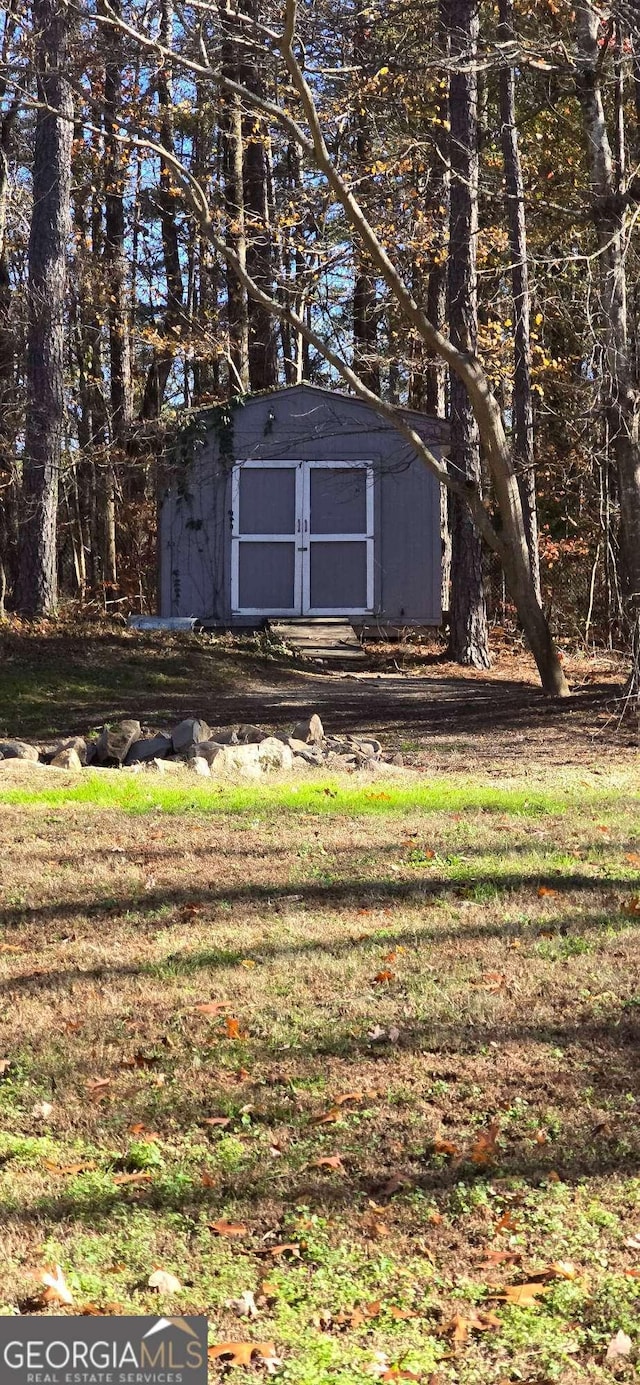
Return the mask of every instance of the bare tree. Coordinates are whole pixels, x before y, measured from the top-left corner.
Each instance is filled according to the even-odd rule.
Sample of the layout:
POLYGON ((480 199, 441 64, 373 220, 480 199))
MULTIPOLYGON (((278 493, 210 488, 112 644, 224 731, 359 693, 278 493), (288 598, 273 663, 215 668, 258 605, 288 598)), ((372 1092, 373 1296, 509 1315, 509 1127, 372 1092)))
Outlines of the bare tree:
POLYGON ((32 11, 36 34, 35 51, 39 103, 36 115, 32 212, 29 247, 27 413, 22 485, 23 514, 20 534, 17 606, 30 616, 54 612, 57 602, 57 562, 56 543, 58 487, 64 432, 64 390, 66 254, 69 229, 73 103, 67 72, 68 59, 69 14, 65 0, 33 0, 32 11))
MULTIPOLYGON (((515 71, 513 63, 504 65, 500 75, 500 111, 501 135, 505 174, 513 298, 514 330, 513 430, 514 451, 533 580, 537 595, 541 599, 537 504, 534 462, 534 423, 531 381, 530 306, 524 185, 520 155, 515 100, 515 71)), ((513 0, 500 0, 498 38, 503 45, 514 41, 514 15, 513 0)))
MULTIPOLYGON (((478 184, 479 171, 477 50, 479 27, 478 0, 447 0, 446 17, 452 67, 449 85, 449 110, 451 183, 450 187, 448 283, 449 329, 453 347, 471 360, 476 356, 478 323, 477 290, 478 184)), ((481 668, 490 667, 481 539, 468 505, 455 493, 451 503, 451 561, 450 652, 458 662, 481 668)), ((481 495, 482 487, 479 429, 472 402, 462 375, 452 373, 450 397, 451 440, 449 466, 481 495)))

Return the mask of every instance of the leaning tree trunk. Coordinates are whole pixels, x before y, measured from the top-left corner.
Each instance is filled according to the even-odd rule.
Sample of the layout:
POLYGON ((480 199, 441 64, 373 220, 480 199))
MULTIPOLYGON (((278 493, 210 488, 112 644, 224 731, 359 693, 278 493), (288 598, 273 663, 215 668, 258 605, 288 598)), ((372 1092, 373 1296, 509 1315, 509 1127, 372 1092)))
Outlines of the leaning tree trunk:
POLYGON ((73 103, 68 76, 68 14, 64 0, 33 0, 32 12, 36 41, 35 55, 40 106, 37 111, 33 171, 33 206, 29 244, 27 391, 27 413, 22 484, 23 513, 20 536, 17 606, 28 615, 53 613, 57 604, 57 567, 56 554, 58 486, 63 442, 64 402, 66 252, 69 229, 73 103))
MULTIPOLYGON (((479 28, 478 0, 445 0, 452 62, 449 96, 451 183, 450 194, 450 228, 448 284, 450 338, 457 349, 475 356, 477 337, 478 142, 476 53, 479 28)), ((467 506, 454 493, 451 505, 451 564, 450 653, 457 662, 479 668, 489 668, 487 621, 483 581, 482 544, 467 506)), ((481 482, 479 433, 472 402, 461 378, 452 375, 450 398, 450 467, 479 487, 481 482)))
POLYGON ((621 515, 620 534, 623 569, 625 612, 629 628, 632 659, 632 688, 640 697, 640 396, 631 366, 628 337, 625 255, 625 205, 624 170, 620 161, 614 159, 608 134, 601 85, 601 57, 598 16, 588 5, 578 5, 576 11, 579 66, 577 84, 583 112, 592 192, 592 213, 600 254, 600 331, 604 344, 606 369, 603 383, 610 441, 616 461, 621 515))
MULTIPOLYGON (((500 110, 501 134, 505 174, 513 296, 514 326, 513 447, 532 575, 537 597, 541 599, 537 504, 534 462, 534 426, 531 381, 530 315, 524 182, 520 157, 515 105, 515 70, 511 64, 504 67, 500 75, 500 110)), ((499 40, 506 44, 514 38, 513 15, 513 0, 499 0, 499 40)))

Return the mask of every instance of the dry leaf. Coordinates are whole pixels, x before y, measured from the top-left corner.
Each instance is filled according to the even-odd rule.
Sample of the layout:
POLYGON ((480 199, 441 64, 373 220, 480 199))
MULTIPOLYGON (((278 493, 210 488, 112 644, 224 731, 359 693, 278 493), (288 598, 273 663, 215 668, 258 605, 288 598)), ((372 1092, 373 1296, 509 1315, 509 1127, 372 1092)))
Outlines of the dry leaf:
POLYGON ((520 1264, 522 1256, 519 1252, 492 1250, 489 1249, 484 1252, 484 1256, 477 1266, 478 1269, 490 1269, 501 1264, 520 1264))
POLYGON ((42 1297, 45 1303, 72 1305, 74 1301, 73 1296, 68 1286, 61 1266, 57 1264, 39 1272, 36 1277, 44 1287, 42 1297))
POLYGON ((322 1156, 309 1162, 307 1168, 321 1168, 326 1167, 344 1172, 344 1166, 340 1155, 333 1155, 331 1156, 322 1156))
POLYGON ((334 1098, 334 1104, 339 1107, 352 1102, 358 1102, 362 1101, 365 1094, 357 1091, 355 1092, 348 1092, 334 1098))
POLYGON ((635 1269, 631 1268, 623 1270, 624 1276, 629 1277, 633 1279, 640 1279, 640 1269, 635 1269))
POLYGON ((228 1015, 225 1019, 225 1025, 226 1037, 230 1039, 242 1039, 247 1037, 246 1031, 240 1031, 239 1022, 237 1018, 228 1015))
POLYGON ((515 1221, 511 1211, 505 1211, 496 1224, 495 1231, 499 1232, 503 1231, 508 1232, 517 1232, 519 1229, 519 1224, 515 1221))
POLYGON ((615 1361, 630 1354, 632 1349, 632 1340, 621 1328, 608 1344, 605 1361, 615 1361))
POLYGON ((339 1106, 335 1105, 321 1114, 310 1119, 310 1124, 315 1125, 327 1123, 332 1123, 338 1120, 342 1117, 342 1112, 339 1106))
POLYGON ((210 1230, 214 1231, 218 1235, 226 1237, 244 1236, 247 1232, 247 1228, 244 1224, 231 1222, 226 1220, 220 1220, 208 1224, 210 1230))
POLYGON ((128 1127, 129 1133, 138 1136, 142 1136, 146 1142, 157 1142, 161 1140, 162 1136, 156 1132, 148 1130, 142 1122, 138 1122, 128 1127))
POLYGON ((462 1345, 467 1342, 471 1331, 484 1331, 500 1327, 500 1320, 495 1314, 489 1311, 483 1311, 475 1312, 471 1311, 469 1315, 456 1314, 449 1322, 443 1325, 442 1331, 451 1336, 455 1345, 462 1345))
POLYGON ((381 971, 375 975, 372 981, 372 985, 379 985, 394 980, 394 973, 387 969, 381 971))
POLYGON ((625 1240, 624 1243, 625 1248, 635 1250, 640 1250, 640 1233, 633 1235, 625 1240))
POLYGON ((487 1130, 481 1132, 472 1145, 470 1155, 472 1162, 478 1165, 485 1165, 494 1161, 497 1153, 496 1143, 499 1131, 499 1121, 493 1121, 487 1130))
POLYGON ((151 1181, 153 1177, 152 1171, 136 1171, 132 1172, 117 1173, 113 1175, 113 1182, 118 1185, 132 1184, 151 1181))
POLYGON ((249 1290, 245 1290, 238 1299, 230 1299, 226 1301, 226 1307, 233 1309, 239 1316, 247 1318, 251 1320, 258 1318, 259 1314, 253 1292, 249 1290))
POLYGON ((49 1160, 44 1160, 43 1163, 45 1168, 51 1173, 62 1176, 72 1176, 89 1171, 95 1170, 97 1166, 95 1162, 82 1162, 60 1166, 49 1160))
POLYGON ((201 1014, 215 1016, 228 1011, 230 1007, 230 1001, 223 1001, 213 1000, 211 1001, 199 1003, 194 1006, 195 1011, 201 1014))
POLYGON ((91 1100, 96 1101, 102 1100, 106 1096, 107 1091, 111 1084, 111 1078, 96 1078, 87 1080, 85 1085, 88 1093, 91 1100))
POLYGON ((432 1149, 434 1153, 445 1155, 451 1157, 456 1157, 459 1153, 459 1147, 454 1143, 444 1139, 436 1138, 432 1144, 432 1149))
POLYGON ((182 1290, 182 1286, 179 1280, 171 1273, 162 1269, 156 1269, 150 1276, 147 1282, 149 1287, 157 1290, 160 1294, 167 1295, 173 1295, 178 1293, 182 1290))
POLYGON ((491 971, 484 974, 481 979, 481 984, 487 989, 495 993, 506 984, 506 974, 495 971, 491 971))
POLYGON ((208 1354, 211 1359, 216 1360, 228 1357, 230 1365, 251 1367, 254 1354, 262 1358, 262 1363, 266 1366, 269 1373, 273 1373, 280 1363, 280 1359, 276 1355, 275 1344, 271 1341, 266 1342, 225 1342, 217 1344, 208 1348, 208 1354))
POLYGON ((504 1301, 515 1306, 528 1307, 536 1306, 536 1299, 549 1291, 548 1286, 538 1282, 529 1282, 519 1285, 506 1286, 499 1291, 492 1291, 491 1296, 499 1298, 504 1301))
POLYGON ((218 1187, 218 1179, 207 1171, 203 1171, 201 1175, 201 1183, 203 1187, 210 1188, 218 1187))
POLYGON ((537 895, 542 898, 545 897, 557 897, 559 892, 555 889, 542 885, 537 888, 537 895))
POLYGON ((227 1128, 232 1122, 232 1117, 223 1117, 219 1116, 219 1117, 204 1118, 202 1123, 211 1127, 227 1128))
POLYGON ((282 1243, 267 1249, 266 1253, 270 1255, 274 1260, 278 1260, 285 1256, 290 1256, 294 1259, 300 1258, 301 1250, 301 1245, 297 1243, 282 1243))
POLYGON ((398 1321, 402 1321, 412 1319, 420 1315, 411 1310, 401 1308, 390 1304, 387 1310, 391 1317, 398 1321))
POLYGON ((621 906, 621 912, 635 917, 640 914, 640 895, 638 895, 633 897, 621 906))
POLYGON ((545 1277, 569 1280, 574 1280, 578 1277, 578 1273, 573 1263, 569 1261, 558 1261, 550 1263, 542 1272, 545 1277))
POLYGON ((624 858, 629 864, 640 867, 640 853, 634 851, 626 853, 624 858))

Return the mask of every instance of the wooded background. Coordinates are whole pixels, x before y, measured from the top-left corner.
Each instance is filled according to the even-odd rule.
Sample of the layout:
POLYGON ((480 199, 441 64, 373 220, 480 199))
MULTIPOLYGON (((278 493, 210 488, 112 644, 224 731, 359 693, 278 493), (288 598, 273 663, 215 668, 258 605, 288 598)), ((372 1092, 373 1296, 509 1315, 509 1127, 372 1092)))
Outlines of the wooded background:
POLYGON ((154 609, 157 468, 181 424, 199 406, 219 406, 222 427, 229 402, 246 393, 306 379, 373 397, 390 417, 399 403, 450 417, 452 443, 445 503, 451 651, 461 662, 488 664, 488 623, 521 620, 549 691, 563 692, 548 626, 567 639, 637 650, 640 595, 640 445, 638 440, 640 132, 640 41, 634 5, 398 0, 362 5, 323 0, 282 8, 265 0, 87 0, 32 0, 30 11, 11 0, 4 13, 0 59, 0 606, 34 615, 54 611, 62 597, 115 609, 154 609))

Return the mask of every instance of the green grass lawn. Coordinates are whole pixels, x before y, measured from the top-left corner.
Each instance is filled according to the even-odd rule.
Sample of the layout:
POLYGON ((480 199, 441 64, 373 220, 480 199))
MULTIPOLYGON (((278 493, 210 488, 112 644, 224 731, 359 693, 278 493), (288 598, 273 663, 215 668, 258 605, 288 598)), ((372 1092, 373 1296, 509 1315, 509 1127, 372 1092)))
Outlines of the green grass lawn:
MULTIPOLYGON (((640 1344, 639 1020, 640 824, 636 778, 627 770, 609 780, 584 772, 495 785, 458 779, 354 787, 346 781, 280 784, 266 790, 161 783, 122 775, 86 776, 79 789, 3 788, 0 806, 0 978, 0 1161, 2 1273, 0 1312, 205 1312, 212 1344, 261 1342, 280 1380, 306 1385, 417 1377, 424 1382, 607 1381, 633 1378, 640 1344), (74 1302, 43 1301, 39 1273, 59 1263, 74 1302), (631 1356, 606 1362, 607 1346, 620 1330, 631 1338, 631 1356), (156 1269, 169 1271, 181 1286, 166 1296, 147 1284, 156 1269)), ((213 1353, 212 1376, 239 1380, 268 1369, 258 1350, 249 1368, 213 1353)))

